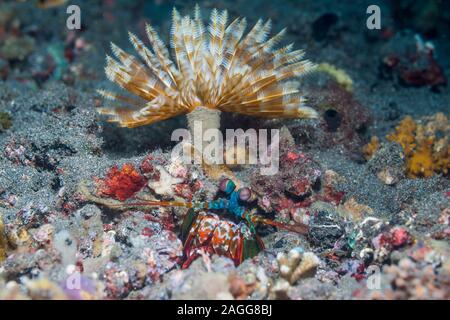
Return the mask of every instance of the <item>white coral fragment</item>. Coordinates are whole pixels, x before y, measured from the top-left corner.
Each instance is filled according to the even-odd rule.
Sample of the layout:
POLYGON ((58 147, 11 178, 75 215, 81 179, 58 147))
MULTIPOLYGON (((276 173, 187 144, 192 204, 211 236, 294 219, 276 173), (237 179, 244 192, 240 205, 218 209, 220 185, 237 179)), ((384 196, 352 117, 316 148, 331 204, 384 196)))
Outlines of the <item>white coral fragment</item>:
POLYGON ((176 178, 171 175, 161 166, 156 166, 156 168, 160 173, 160 177, 159 181, 149 181, 148 184, 149 188, 151 188, 156 194, 160 195, 169 196, 173 196, 174 194, 173 186, 177 184, 182 183, 184 180, 181 178, 176 178))
POLYGON ((320 259, 312 252, 303 253, 303 250, 300 248, 294 248, 287 253, 278 253, 277 260, 281 277, 286 280, 292 285, 302 278, 309 277, 307 276, 313 275, 320 263, 320 259))

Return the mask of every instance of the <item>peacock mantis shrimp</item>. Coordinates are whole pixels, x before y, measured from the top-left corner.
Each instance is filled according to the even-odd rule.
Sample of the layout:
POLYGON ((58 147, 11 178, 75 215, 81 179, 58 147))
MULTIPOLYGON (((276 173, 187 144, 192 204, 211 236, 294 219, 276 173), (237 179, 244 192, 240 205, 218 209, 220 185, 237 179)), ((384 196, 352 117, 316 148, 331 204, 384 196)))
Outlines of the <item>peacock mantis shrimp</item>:
POLYGON ((225 197, 204 202, 196 201, 187 202, 179 201, 154 201, 135 198, 139 201, 108 205, 111 207, 117 208, 132 207, 184 207, 189 209, 183 220, 181 227, 181 240, 183 241, 184 261, 181 267, 186 268, 198 257, 205 253, 210 255, 215 254, 231 258, 237 266, 246 259, 254 257, 264 248, 264 244, 257 232, 256 225, 268 225, 305 235, 308 233, 308 226, 301 224, 293 225, 274 221, 252 212, 248 205, 255 200, 250 188, 244 187, 236 190, 236 184, 226 177, 219 182, 219 189, 225 197))

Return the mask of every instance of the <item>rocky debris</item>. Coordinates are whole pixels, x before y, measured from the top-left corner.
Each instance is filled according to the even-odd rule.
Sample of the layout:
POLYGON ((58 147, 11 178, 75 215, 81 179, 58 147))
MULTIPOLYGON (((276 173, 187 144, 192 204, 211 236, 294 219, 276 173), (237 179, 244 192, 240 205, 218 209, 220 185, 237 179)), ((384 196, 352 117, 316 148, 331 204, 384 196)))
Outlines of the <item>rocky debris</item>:
POLYGON ((36 45, 34 39, 28 36, 19 38, 17 37, 9 37, 5 39, 3 45, 0 49, 0 55, 4 58, 10 60, 23 60, 27 58, 35 49, 36 45))
POLYGON ((346 236, 345 222, 343 218, 339 216, 338 212, 331 210, 317 210, 311 218, 309 225, 310 230, 309 235, 309 241, 317 248, 321 248, 324 250, 328 249, 332 249, 336 246, 338 241, 346 236))
POLYGON ((399 144, 395 143, 387 143, 381 147, 368 162, 368 166, 369 170, 373 172, 384 184, 389 185, 393 185, 405 178, 405 158, 403 150, 399 144))
POLYGON ((415 47, 410 43, 403 48, 399 52, 387 54, 383 59, 381 64, 380 69, 384 77, 396 78, 399 83, 406 86, 420 87, 425 86, 429 87, 434 91, 439 91, 441 87, 447 85, 447 79, 443 69, 436 60, 435 53, 435 48, 432 42, 425 42, 419 34, 416 34, 414 38, 415 42, 415 47))
POLYGON ((401 255, 395 260, 393 264, 384 266, 379 276, 378 290, 361 289, 354 292, 357 298, 381 299, 448 299, 450 289, 448 280, 450 273, 448 262, 448 247, 439 243, 434 243, 432 247, 421 244, 410 249, 405 257, 401 255), (446 247, 445 251, 441 250, 446 247))
POLYGON ((346 154, 359 161, 362 157, 361 148, 368 141, 367 132, 372 120, 371 110, 357 101, 352 93, 333 81, 329 81, 322 87, 314 87, 308 89, 311 97, 310 105, 321 113, 320 124, 304 122, 291 129, 293 135, 298 143, 304 147, 323 149, 327 149, 339 146, 346 154))
POLYGON ((280 155, 279 171, 276 175, 270 176, 256 174, 252 176, 251 188, 258 196, 258 204, 264 211, 269 212, 274 210, 282 217, 289 217, 291 211, 295 211, 295 206, 308 206, 313 195, 320 190, 320 187, 322 171, 320 165, 311 157, 305 153, 290 151, 280 155))

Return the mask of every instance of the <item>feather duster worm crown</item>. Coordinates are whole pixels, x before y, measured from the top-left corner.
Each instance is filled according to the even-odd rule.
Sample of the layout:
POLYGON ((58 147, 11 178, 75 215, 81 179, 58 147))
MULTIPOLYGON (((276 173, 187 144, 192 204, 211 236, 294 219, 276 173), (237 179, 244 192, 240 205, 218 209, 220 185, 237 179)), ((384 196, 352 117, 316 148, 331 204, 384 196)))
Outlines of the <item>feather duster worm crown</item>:
POLYGON ((276 49, 274 48, 285 33, 286 28, 268 40, 271 24, 270 20, 264 23, 261 19, 244 37, 246 26, 246 18, 238 18, 227 25, 228 15, 227 11, 212 10, 209 26, 206 28, 200 16, 200 8, 196 6, 193 18, 187 16, 181 17, 177 10, 173 10, 170 46, 173 50, 173 61, 168 50, 156 32, 150 25, 146 25, 146 32, 153 50, 148 49, 134 34, 129 33, 130 40, 139 55, 140 59, 125 52, 115 45, 111 44, 115 59, 107 55, 106 75, 109 79, 133 95, 121 95, 103 90, 99 90, 99 94, 112 101, 119 101, 121 105, 98 109, 101 113, 109 115, 111 121, 126 127, 135 127, 152 123, 179 115, 189 113, 199 107, 203 107, 254 116, 273 118, 277 117, 292 118, 313 118, 318 115, 314 110, 304 105, 305 100, 298 88, 299 83, 291 79, 307 74, 314 66, 310 61, 303 60, 304 52, 300 50, 292 50, 292 44, 276 49))

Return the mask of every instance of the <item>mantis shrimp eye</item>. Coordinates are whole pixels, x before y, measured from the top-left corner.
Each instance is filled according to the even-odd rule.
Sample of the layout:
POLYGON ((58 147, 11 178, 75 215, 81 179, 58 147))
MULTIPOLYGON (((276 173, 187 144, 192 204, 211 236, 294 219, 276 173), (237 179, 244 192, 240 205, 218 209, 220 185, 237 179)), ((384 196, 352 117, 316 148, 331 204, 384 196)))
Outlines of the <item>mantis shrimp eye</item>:
POLYGON ((234 191, 234 190, 236 186, 232 180, 226 178, 222 180, 219 185, 219 188, 221 191, 226 193, 229 194, 234 191))
POLYGON ((242 188, 239 192, 239 199, 243 201, 247 201, 251 199, 252 193, 250 189, 246 187, 244 188, 242 188))

